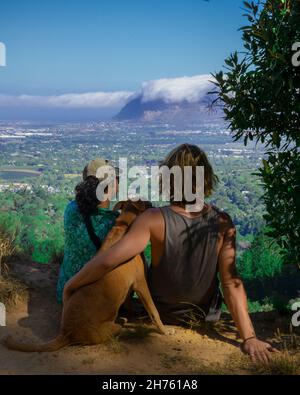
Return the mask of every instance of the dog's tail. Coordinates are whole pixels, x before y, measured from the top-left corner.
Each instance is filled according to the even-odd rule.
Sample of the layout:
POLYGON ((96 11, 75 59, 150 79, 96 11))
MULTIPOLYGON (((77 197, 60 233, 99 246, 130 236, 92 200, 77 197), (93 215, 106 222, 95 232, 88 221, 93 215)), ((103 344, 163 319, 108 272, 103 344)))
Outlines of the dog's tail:
POLYGON ((12 336, 8 336, 1 340, 1 344, 7 348, 13 350, 25 352, 49 352, 56 351, 66 346, 70 343, 66 337, 62 335, 58 335, 56 338, 51 341, 46 343, 36 344, 24 343, 14 340, 12 336))

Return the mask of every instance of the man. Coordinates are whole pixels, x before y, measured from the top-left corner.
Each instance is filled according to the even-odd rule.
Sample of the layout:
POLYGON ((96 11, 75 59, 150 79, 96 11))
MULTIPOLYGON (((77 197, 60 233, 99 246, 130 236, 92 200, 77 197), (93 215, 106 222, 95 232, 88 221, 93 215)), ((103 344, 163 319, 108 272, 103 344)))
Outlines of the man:
MULTIPOLYGON (((218 274, 221 281, 225 302, 231 314, 243 341, 242 350, 251 356, 253 361, 257 360, 268 363, 271 352, 278 351, 269 344, 257 339, 248 311, 246 294, 241 280, 237 274, 235 261, 236 253, 236 230, 229 215, 206 203, 200 212, 190 212, 186 210, 187 200, 175 201, 174 178, 170 185, 170 205, 165 207, 151 209, 139 216, 125 236, 109 250, 105 252, 99 251, 94 258, 89 261, 79 273, 69 280, 64 289, 64 301, 79 288, 96 281, 116 267, 142 252, 151 240, 152 260, 148 275, 148 282, 155 303, 164 323, 177 323, 186 317, 192 306, 197 305, 206 315, 206 319, 211 320, 210 315, 218 316, 220 305, 218 281, 218 274)), ((195 174, 196 166, 204 166, 204 193, 206 197, 210 196, 217 182, 217 178, 204 152, 196 146, 184 144, 172 151, 162 164, 170 169, 174 166, 179 166, 183 172, 184 166, 191 166, 195 174)))

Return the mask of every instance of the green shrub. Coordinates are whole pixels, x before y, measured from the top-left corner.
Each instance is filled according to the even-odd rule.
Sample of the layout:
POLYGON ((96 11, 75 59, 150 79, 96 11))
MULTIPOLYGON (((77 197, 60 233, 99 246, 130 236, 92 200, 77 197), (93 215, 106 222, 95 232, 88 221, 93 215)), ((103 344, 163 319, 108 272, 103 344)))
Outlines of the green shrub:
POLYGON ((281 250, 277 244, 271 238, 266 235, 266 230, 259 233, 255 236, 250 248, 243 253, 241 257, 239 257, 237 264, 239 272, 242 278, 248 280, 260 278, 273 277, 281 273, 283 262, 281 254, 281 250))
POLYGON ((226 66, 226 72, 221 71, 215 74, 218 95, 224 105, 225 115, 235 140, 243 140, 245 145, 251 140, 265 145, 267 153, 259 173, 265 192, 263 196, 267 211, 265 219, 269 228, 269 235, 277 241, 286 262, 300 264, 300 183, 300 157, 299 153, 300 139, 299 127, 300 123, 300 102, 299 98, 300 80, 300 67, 295 67, 292 62, 293 53, 292 48, 295 43, 300 41, 300 0, 256 0, 250 2, 244 0, 248 25, 241 28, 243 34, 242 38, 245 51, 240 56, 236 51, 225 60, 226 66))

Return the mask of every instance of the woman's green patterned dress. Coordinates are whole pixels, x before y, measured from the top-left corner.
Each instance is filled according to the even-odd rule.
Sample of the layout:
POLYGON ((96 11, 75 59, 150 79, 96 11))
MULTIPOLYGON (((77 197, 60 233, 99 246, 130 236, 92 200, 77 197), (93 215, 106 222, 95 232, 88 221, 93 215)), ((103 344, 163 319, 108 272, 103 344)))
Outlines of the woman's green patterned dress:
MULTIPOLYGON (((96 248, 90 238, 81 214, 80 213, 76 201, 72 201, 67 205, 64 215, 64 227, 65 237, 64 258, 60 270, 57 288, 57 299, 61 304, 62 300, 63 290, 66 282, 72 277, 94 256, 97 251, 96 248)), ((114 225, 119 212, 110 210, 111 209, 98 208, 96 213, 91 216, 92 225, 97 236, 103 241, 108 233, 114 225)))

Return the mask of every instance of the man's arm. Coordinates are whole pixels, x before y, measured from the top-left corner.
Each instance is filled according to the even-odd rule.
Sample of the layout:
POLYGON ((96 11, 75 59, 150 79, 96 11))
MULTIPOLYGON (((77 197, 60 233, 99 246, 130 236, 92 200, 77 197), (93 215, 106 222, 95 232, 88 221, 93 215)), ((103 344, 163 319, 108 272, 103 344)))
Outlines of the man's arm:
POLYGON ((248 311, 247 296, 242 281, 237 274, 235 259, 236 257, 236 231, 234 226, 231 221, 227 221, 227 228, 224 234, 223 243, 220 251, 218 260, 220 277, 224 295, 224 299, 244 343, 243 342, 242 350, 250 355, 253 361, 258 360, 262 362, 267 362, 270 358, 270 352, 278 351, 268 344, 257 339, 248 311))
POLYGON ((89 284, 95 282, 100 279, 106 274, 118 266, 140 253, 145 249, 150 238, 149 218, 152 213, 145 212, 136 219, 127 234, 107 251, 98 251, 96 255, 73 277, 66 283, 64 290, 64 304, 72 293, 81 287, 89 284))

